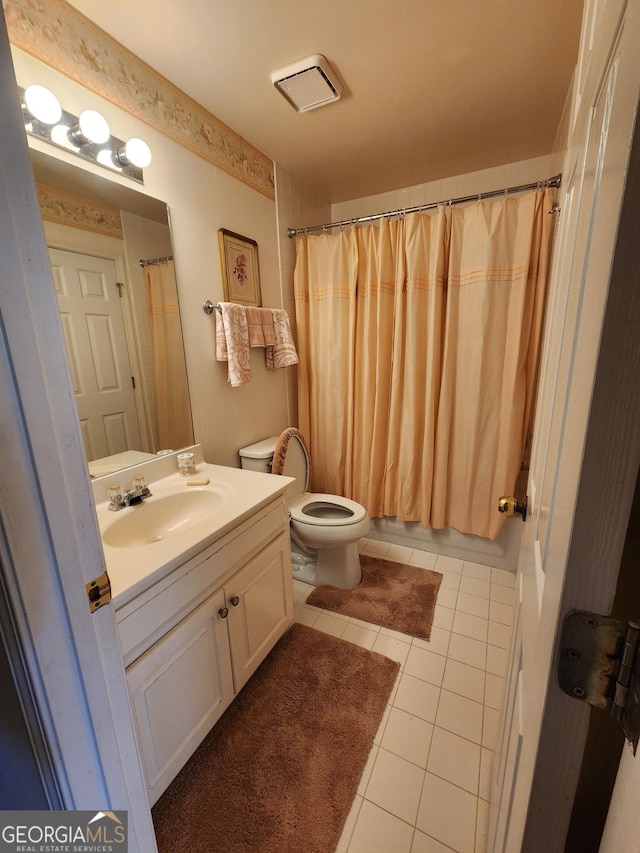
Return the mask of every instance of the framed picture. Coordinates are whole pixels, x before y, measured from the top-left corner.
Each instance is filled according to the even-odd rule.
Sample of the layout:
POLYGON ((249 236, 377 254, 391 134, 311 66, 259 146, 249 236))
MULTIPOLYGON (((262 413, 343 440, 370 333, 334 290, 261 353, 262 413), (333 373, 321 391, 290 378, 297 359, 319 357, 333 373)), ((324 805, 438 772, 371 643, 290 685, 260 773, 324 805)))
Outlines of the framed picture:
POLYGON ((248 238, 221 228, 218 232, 222 267, 224 300, 247 306, 261 307, 261 295, 258 256, 258 243, 248 238))

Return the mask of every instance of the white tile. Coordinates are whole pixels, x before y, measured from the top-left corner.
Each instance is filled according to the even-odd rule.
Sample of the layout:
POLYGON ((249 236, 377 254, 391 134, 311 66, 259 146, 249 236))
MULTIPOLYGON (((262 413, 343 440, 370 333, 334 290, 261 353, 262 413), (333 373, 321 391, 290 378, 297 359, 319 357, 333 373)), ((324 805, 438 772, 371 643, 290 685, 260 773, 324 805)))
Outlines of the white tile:
POLYGON ((390 546, 389 543, 373 539, 368 539, 363 549, 363 553, 374 556, 385 557, 390 546))
POLYGON ((463 560, 441 555, 438 555, 435 566, 437 571, 448 571, 460 574, 462 573, 463 565, 463 560))
POLYGON ((360 809, 354 830, 347 849, 347 853, 411 853, 411 848, 413 833, 413 827, 384 810, 373 803, 365 800, 360 809))
POLYGON ((485 853, 488 839, 489 821, 490 814, 489 803, 481 799, 478 802, 478 806, 476 832, 476 844, 475 849, 476 853, 485 853))
POLYGON ((375 804, 410 824, 415 825, 424 775, 424 771, 414 764, 384 749, 380 749, 365 794, 365 799, 375 804))
POLYGON ((486 666, 487 672, 501 677, 505 677, 508 659, 508 650, 494 646, 488 646, 487 651, 487 662, 486 666))
POLYGON ((428 650, 412 646, 407 657, 404 667, 404 673, 421 679, 437 686, 441 686, 446 659, 444 656, 435 653, 428 650))
POLYGON ((374 643, 372 650, 399 662, 403 666, 407 658, 411 648, 411 644, 380 634, 378 634, 374 643))
POLYGON ((513 622, 514 607, 510 605, 492 601, 490 603, 490 613, 489 618, 493 621, 511 626, 513 622))
POLYGON ((395 707, 392 707, 381 744, 381 748, 393 753, 425 769, 433 732, 433 725, 420 718, 395 707))
POLYGON ((353 803, 346 821, 337 847, 335 853, 348 853, 349 843, 354 830, 363 800, 362 796, 356 796, 353 803))
POLYGON ((376 733, 374 737, 374 743, 376 746, 380 746, 392 706, 389 702, 385 708, 382 718, 380 722, 376 733))
POLYGON ((515 589, 497 584, 493 583, 492 582, 490 595, 491 601, 499 602, 510 605, 514 605, 515 601, 515 589))
POLYGON ((455 589, 444 588, 441 585, 438 591, 436 600, 438 605, 452 609, 456 608, 458 593, 455 589))
POLYGON ((444 607, 436 603, 435 609, 434 610, 433 625, 450 631, 453 621, 454 613, 455 611, 451 608, 444 607))
POLYGON ((394 707, 399 708, 413 715, 421 718, 429 722, 435 721, 440 694, 440 688, 419 678, 409 675, 405 672, 401 674, 399 685, 393 701, 394 707))
POLYGON ((489 707, 499 711, 501 708, 504 678, 487 671, 485 689, 484 704, 489 707))
POLYGON ((316 608, 315 608, 302 604, 296 604, 294 607, 294 617, 296 622, 299 622, 308 626, 314 626, 322 612, 316 608))
POLYGON ((472 562, 464 561, 463 568, 463 575, 487 581, 491 581, 492 567, 472 562))
POLYGON ((488 638, 488 643, 509 650, 511 637, 511 626, 489 621, 488 638))
POLYGON ((493 764, 495 752, 482 746, 481 753, 480 778, 479 783, 479 794, 480 798, 489 801, 491 792, 491 776, 493 768, 493 764))
POLYGON ((483 702, 485 698, 485 671, 454 660, 448 659, 445 666, 442 688, 454 693, 464 696, 477 702, 483 702))
POLYGON ((490 598, 490 582, 488 581, 466 576, 463 575, 460 586, 460 592, 469 593, 467 594, 476 595, 488 599, 490 598))
POLYGON ((343 639, 354 643, 368 649, 372 649, 379 632, 376 632, 353 622, 349 622, 346 627, 342 635, 343 639))
POLYGON ((408 564, 425 568, 433 568, 439 556, 431 552, 418 549, 414 549, 408 561, 408 564))
POLYGON ((482 618, 464 612, 456 611, 452 626, 452 633, 458 634, 485 642, 487 641, 488 631, 488 619, 482 618))
POLYGON ((332 615, 325 611, 321 611, 317 620, 313 623, 313 627, 328 634, 338 637, 342 636, 348 624, 346 620, 337 616, 332 615))
MULTIPOLYGON (((411 853, 452 853, 452 848, 444 845, 419 830, 416 830, 414 837, 411 853)), ((340 853, 340 851, 335 852, 340 853)))
POLYGON ((357 792, 359 796, 363 797, 371 776, 379 750, 379 746, 375 745, 370 751, 366 764, 359 781, 357 792))
POLYGON ((379 633, 379 634, 408 644, 412 644, 413 638, 411 635, 407 634, 384 627, 381 627, 379 633))
POLYGON ((475 743, 484 745, 489 748, 493 748, 491 744, 483 741, 483 727, 484 709, 482 704, 446 690, 442 690, 436 718, 436 725, 475 743))
POLYGON ((313 586, 295 579, 294 577, 292 585, 293 585, 293 596, 296 603, 304 601, 314 588, 313 586))
POLYGON ((484 715, 482 741, 482 746, 494 751, 496 747, 496 740, 499 716, 499 712, 490 708, 485 708, 484 715))
POLYGON ((490 604, 489 600, 476 595, 472 595, 468 593, 459 592, 455 608, 459 611, 480 617, 485 619, 489 619, 489 610, 490 604))
POLYGON ((452 634, 449 646, 448 657, 466 664, 482 669, 486 667, 487 644, 475 639, 456 634, 452 634))
POLYGON ((408 563, 408 561, 411 557, 414 549, 404 546, 395 544, 391 544, 386 553, 385 558, 394 561, 401 563, 408 563))
POLYGON ((493 583, 513 588, 516 586, 516 573, 494 568, 492 570, 491 579, 493 583))
POLYGON ((461 579, 461 575, 451 572, 448 571, 444 572, 440 572, 442 579, 440 589, 446 589, 459 590, 460 583, 461 579))
POLYGON ((430 639, 426 640, 419 638, 412 638, 412 644, 435 652, 444 656, 447 655, 451 632, 442 628, 436 626, 432 626, 430 639))
POLYGON ((427 767, 428 772, 448 781, 473 794, 478 796, 479 786, 481 749, 480 745, 439 727, 434 727, 427 767))
POLYGON ((459 853, 474 853, 476 829, 477 807, 477 797, 438 777, 427 772, 418 814, 417 828, 459 853))

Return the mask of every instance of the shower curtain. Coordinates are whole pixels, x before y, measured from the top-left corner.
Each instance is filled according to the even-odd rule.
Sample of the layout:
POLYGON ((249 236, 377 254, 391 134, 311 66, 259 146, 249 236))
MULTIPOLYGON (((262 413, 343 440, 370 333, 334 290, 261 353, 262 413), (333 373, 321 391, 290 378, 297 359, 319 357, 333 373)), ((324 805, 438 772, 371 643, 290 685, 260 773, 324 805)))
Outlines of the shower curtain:
POLYGON ((479 201, 466 208, 439 206, 433 214, 416 213, 332 235, 298 237, 294 280, 299 354, 299 425, 310 445, 313 490, 341 493, 362 503, 373 517, 392 516, 433 528, 447 527, 495 539, 505 518, 496 511, 499 496, 512 493, 522 460, 531 417, 549 256, 552 190, 538 190, 519 197, 505 196, 498 201, 479 201))
POLYGON ((157 449, 178 449, 192 443, 192 428, 186 369, 183 353, 182 337, 173 260, 158 262, 144 267, 151 322, 153 344, 157 418, 157 449))

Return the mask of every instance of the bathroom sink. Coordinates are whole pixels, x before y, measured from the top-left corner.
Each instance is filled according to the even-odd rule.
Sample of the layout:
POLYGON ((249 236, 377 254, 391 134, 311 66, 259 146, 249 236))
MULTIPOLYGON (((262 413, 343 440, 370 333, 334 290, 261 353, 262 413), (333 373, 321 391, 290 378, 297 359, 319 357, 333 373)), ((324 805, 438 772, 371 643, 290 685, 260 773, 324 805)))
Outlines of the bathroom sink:
POLYGON ((158 497, 151 497, 139 504, 120 511, 117 518, 102 531, 103 542, 109 546, 119 548, 131 548, 156 543, 170 537, 178 536, 203 523, 212 522, 214 513, 224 505, 225 497, 221 491, 207 489, 182 492, 158 497))

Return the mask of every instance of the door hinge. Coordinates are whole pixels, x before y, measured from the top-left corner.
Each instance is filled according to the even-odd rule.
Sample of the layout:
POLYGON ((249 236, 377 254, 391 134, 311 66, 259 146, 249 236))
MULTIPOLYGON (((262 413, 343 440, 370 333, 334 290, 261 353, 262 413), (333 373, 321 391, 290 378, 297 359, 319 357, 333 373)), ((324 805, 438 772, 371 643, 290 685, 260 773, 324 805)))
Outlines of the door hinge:
POLYGON ((90 612, 94 612, 101 607, 111 601, 111 586, 109 577, 106 571, 90 582, 86 584, 86 589, 89 602, 89 606, 90 612))
POLYGON ((124 284, 121 282, 116 282, 115 284, 118 290, 119 297, 122 298, 123 296, 123 290, 124 284))
POLYGON ((563 622, 558 669, 558 679, 561 689, 571 697, 603 709, 622 722, 626 739, 632 744, 635 755, 640 737, 640 686, 638 676, 638 651, 640 644, 640 621, 634 620, 624 623, 612 618, 584 611, 568 613, 563 622))

